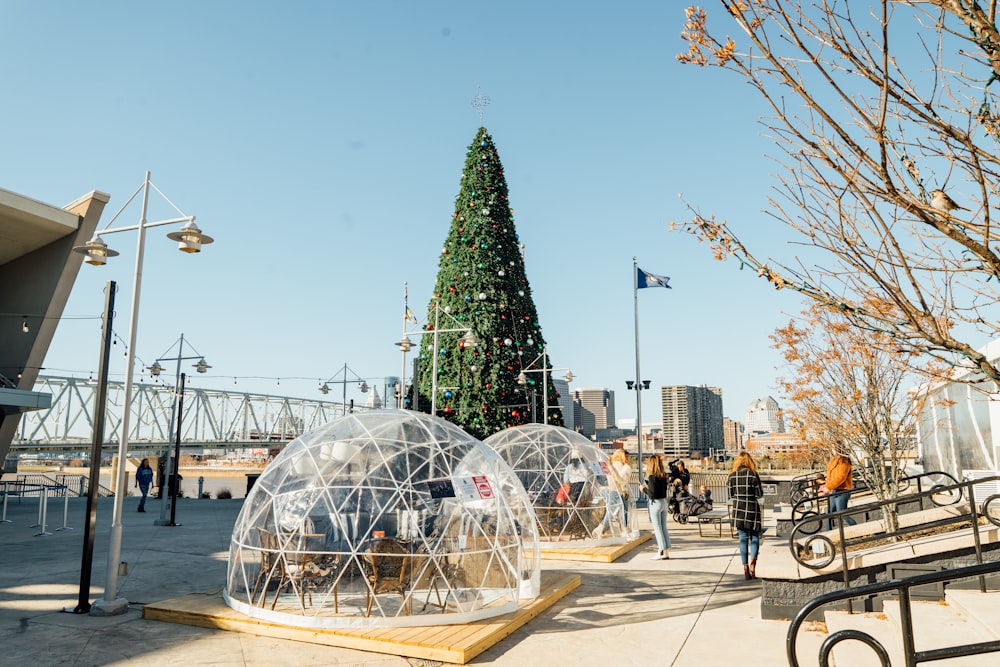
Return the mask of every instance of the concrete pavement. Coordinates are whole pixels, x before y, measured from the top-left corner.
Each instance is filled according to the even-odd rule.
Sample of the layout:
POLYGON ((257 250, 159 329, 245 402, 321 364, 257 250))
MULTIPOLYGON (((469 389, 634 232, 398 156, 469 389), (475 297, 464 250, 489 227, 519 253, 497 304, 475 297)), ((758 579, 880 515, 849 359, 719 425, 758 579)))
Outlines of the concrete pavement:
MULTIPOLYGON (((9 498, 6 522, 0 526, 0 663, 13 664, 89 666, 128 665, 298 666, 307 665, 433 665, 441 663, 141 619, 142 605, 195 592, 221 591, 225 580, 230 533, 243 500, 179 499, 176 513, 178 526, 154 526, 158 512, 136 513, 137 497, 124 499, 122 560, 128 562, 128 574, 119 578, 118 594, 130 600, 127 614, 108 618, 64 612, 78 606, 86 499, 70 498, 65 524, 72 530, 55 530, 63 526, 63 499, 48 502, 48 535, 37 536, 38 500, 9 498)), ((543 568, 580 573, 582 585, 537 618, 469 663, 474 665, 533 666, 641 665, 774 667, 785 664, 785 636, 789 623, 760 619, 760 584, 743 580, 736 539, 699 536, 697 526, 670 523, 673 544, 670 561, 651 561, 655 547, 649 542, 611 564, 543 561, 543 568)), ((105 498, 98 501, 90 601, 102 596, 113 500, 105 498)), ((799 641, 802 665, 815 665, 823 633, 807 631, 799 641)), ((649 530, 648 516, 640 509, 640 529, 649 530)))

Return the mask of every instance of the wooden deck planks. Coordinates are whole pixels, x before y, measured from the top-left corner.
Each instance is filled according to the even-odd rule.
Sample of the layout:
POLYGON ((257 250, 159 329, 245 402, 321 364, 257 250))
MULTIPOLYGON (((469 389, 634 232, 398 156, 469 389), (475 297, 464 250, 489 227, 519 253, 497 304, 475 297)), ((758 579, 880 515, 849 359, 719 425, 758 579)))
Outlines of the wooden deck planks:
POLYGON ((541 559, 546 560, 556 560, 611 563, 652 538, 652 532, 642 533, 636 538, 621 544, 601 547, 557 548, 546 548, 541 551, 541 559))
POLYGON ((518 610, 501 616, 469 624, 394 628, 352 628, 330 629, 302 628, 271 623, 248 617, 228 607, 219 593, 190 595, 145 605, 143 609, 143 618, 196 626, 234 631, 332 646, 455 663, 464 664, 516 631, 580 585, 580 576, 553 571, 542 571, 541 576, 541 591, 539 597, 523 602, 518 610))

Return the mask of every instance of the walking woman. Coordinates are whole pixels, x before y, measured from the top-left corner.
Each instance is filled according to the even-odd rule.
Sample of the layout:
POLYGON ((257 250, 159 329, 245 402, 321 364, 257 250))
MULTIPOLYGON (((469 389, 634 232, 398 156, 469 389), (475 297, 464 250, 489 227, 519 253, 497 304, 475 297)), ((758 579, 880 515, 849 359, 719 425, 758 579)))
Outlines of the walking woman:
POLYGON ((645 492, 649 499, 648 509, 658 550, 657 554, 651 558, 655 560, 664 560, 669 559, 670 538, 666 524, 668 479, 660 456, 651 455, 646 460, 647 479, 645 483, 645 492))
POLYGON ((144 506, 148 495, 149 490, 154 474, 149 464, 148 458, 143 458, 139 466, 136 471, 135 478, 135 487, 139 489, 141 493, 141 497, 137 511, 140 512, 145 512, 144 506))
POLYGON ((747 451, 741 451, 736 458, 728 479, 728 488, 730 500, 732 504, 732 519, 739 535, 740 545, 740 555, 746 580, 756 578, 755 570, 759 549, 760 535, 762 531, 762 513, 758 499, 764 495, 755 462, 747 451))

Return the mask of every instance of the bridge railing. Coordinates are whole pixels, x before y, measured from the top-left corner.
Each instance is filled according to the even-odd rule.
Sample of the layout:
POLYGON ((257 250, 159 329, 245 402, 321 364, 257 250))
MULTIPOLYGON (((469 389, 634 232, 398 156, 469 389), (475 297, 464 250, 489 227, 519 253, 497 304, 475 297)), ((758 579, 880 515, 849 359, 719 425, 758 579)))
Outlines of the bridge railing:
MULTIPOLYGON (((195 387, 188 387, 185 394, 181 439, 185 446, 265 447, 276 442, 286 442, 350 411, 359 412, 369 409, 362 406, 348 406, 340 402, 195 387)), ((94 429, 92 412, 98 384, 89 379, 55 376, 39 376, 34 389, 52 395, 52 406, 45 410, 27 412, 22 415, 12 445, 12 449, 39 450, 62 448, 88 450, 94 429)), ((175 442, 176 435, 170 428, 173 399, 173 386, 135 383, 132 396, 129 441, 139 447, 153 448, 175 442)), ((110 453, 120 439, 124 402, 124 382, 108 382, 107 412, 104 427, 105 446, 110 453)))

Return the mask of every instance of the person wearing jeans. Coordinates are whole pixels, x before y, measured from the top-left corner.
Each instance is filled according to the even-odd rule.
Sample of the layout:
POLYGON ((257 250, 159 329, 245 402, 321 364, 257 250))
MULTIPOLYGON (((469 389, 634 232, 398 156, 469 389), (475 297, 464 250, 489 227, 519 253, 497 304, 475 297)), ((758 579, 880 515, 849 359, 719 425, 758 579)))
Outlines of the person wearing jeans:
MULTIPOLYGON (((841 455, 836 455, 828 462, 826 480, 819 490, 820 494, 829 494, 828 505, 828 513, 834 513, 846 510, 853 487, 852 471, 852 465, 848 457, 841 455)), ((843 519, 845 525, 856 525, 854 518, 846 515, 843 519)), ((827 530, 833 530, 833 519, 827 519, 827 530)))
POLYGON ((645 486, 645 492, 649 499, 648 506, 649 515, 658 549, 657 554, 652 557, 653 560, 664 560, 669 559, 670 538, 666 523, 668 478, 664 470, 661 458, 653 454, 646 461, 647 478, 645 486))
POLYGON ((749 453, 742 450, 737 456, 727 482, 728 490, 732 507, 732 519, 739 535, 740 553, 745 579, 749 580, 756 578, 755 569, 759 551, 760 537, 762 530, 762 515, 759 500, 763 495, 762 485, 756 469, 756 465, 749 453))
POLYGON ((148 458, 143 458, 139 466, 136 471, 135 478, 135 487, 139 489, 141 494, 141 498, 137 510, 139 512, 145 512, 144 506, 148 495, 150 485, 154 475, 149 463, 148 458))

